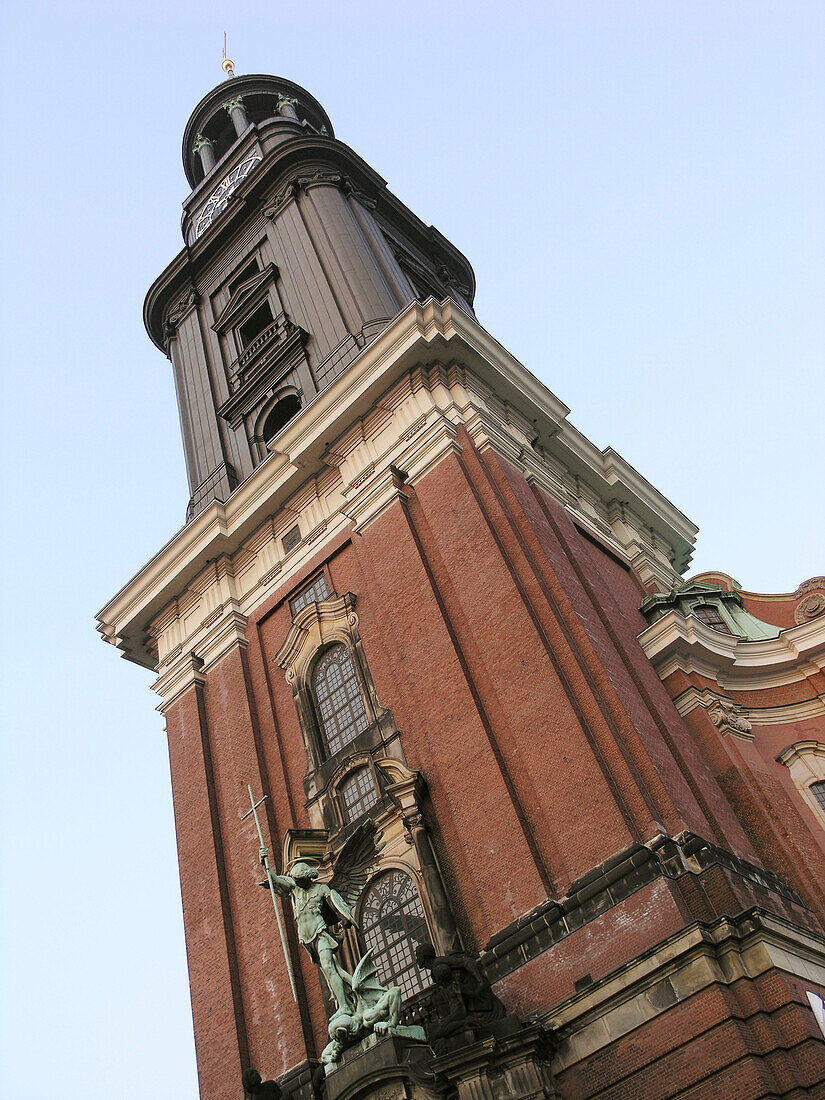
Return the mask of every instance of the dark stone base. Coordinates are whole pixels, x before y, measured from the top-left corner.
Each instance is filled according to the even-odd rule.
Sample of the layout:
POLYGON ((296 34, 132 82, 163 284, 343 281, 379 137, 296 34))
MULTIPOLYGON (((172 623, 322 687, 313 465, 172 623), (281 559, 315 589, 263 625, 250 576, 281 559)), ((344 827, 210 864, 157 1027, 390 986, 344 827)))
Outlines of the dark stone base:
POLYGON ((430 1067, 447 1092, 461 1100, 558 1100, 559 1094, 555 1087, 550 1067, 553 1049, 550 1035, 538 1023, 515 1030, 502 1027, 492 1029, 489 1037, 479 1039, 472 1044, 449 1052, 434 1059, 430 1067))
POLYGON ((305 1061, 296 1066, 279 1079, 279 1084, 288 1100, 314 1100, 323 1094, 319 1091, 319 1082, 323 1082, 323 1067, 320 1063, 312 1061, 305 1061))
POLYGON ((339 1065, 326 1076, 324 1100, 436 1100, 438 1094, 419 1079, 428 1075, 427 1070, 433 1054, 425 1042, 391 1035, 383 1038, 369 1036, 345 1052, 339 1065))

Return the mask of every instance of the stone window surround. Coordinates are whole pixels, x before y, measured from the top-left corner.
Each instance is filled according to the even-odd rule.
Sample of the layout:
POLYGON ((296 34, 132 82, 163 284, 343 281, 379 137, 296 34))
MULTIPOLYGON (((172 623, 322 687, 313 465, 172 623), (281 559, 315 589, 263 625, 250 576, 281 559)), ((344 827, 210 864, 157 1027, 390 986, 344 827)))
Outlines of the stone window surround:
POLYGON ((385 794, 386 779, 384 770, 378 765, 371 752, 357 752, 348 757, 335 774, 329 779, 328 790, 331 797, 330 801, 338 823, 342 829, 357 822, 358 818, 351 819, 348 817, 343 795, 342 787, 353 774, 366 767, 370 772, 378 800, 367 812, 371 814, 382 812, 391 805, 391 801, 385 794))
POLYGON ((355 593, 346 593, 318 602, 310 603, 296 615, 283 645, 274 660, 285 673, 287 681, 291 686, 307 753, 308 769, 305 781, 307 807, 314 825, 329 824, 341 816, 332 788, 343 763, 349 764, 356 754, 373 757, 388 754, 392 745, 395 756, 400 752, 398 732, 391 714, 379 703, 359 631, 355 593), (334 644, 344 644, 354 667, 368 723, 365 729, 352 740, 329 753, 313 693, 313 674, 318 661, 334 644))
POLYGON ((815 783, 825 781, 825 744, 815 740, 806 740, 793 743, 776 756, 776 760, 788 768, 793 782, 820 825, 825 829, 825 811, 809 788, 815 783))

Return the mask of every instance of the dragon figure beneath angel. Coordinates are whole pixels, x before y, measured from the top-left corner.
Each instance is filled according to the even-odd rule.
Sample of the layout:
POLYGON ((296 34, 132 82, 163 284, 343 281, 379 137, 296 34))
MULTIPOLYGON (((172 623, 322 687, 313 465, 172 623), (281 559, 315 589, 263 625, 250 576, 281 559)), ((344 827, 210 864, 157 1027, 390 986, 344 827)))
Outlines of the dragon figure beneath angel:
POLYGON ((426 1037, 421 1027, 408 1027, 400 1024, 401 994, 397 986, 384 987, 379 981, 371 950, 362 957, 351 975, 338 958, 342 937, 337 927, 358 927, 353 910, 368 878, 373 871, 378 850, 374 826, 371 822, 357 830, 344 846, 335 863, 335 874, 330 884, 318 882, 319 868, 303 859, 292 865, 288 875, 276 875, 265 863, 266 849, 261 848, 261 860, 267 871, 268 883, 278 895, 291 898, 299 940, 322 973, 336 1006, 329 1022, 330 1042, 323 1051, 322 1061, 329 1070, 339 1059, 344 1050, 370 1033, 378 1035, 394 1034, 422 1040, 426 1037))

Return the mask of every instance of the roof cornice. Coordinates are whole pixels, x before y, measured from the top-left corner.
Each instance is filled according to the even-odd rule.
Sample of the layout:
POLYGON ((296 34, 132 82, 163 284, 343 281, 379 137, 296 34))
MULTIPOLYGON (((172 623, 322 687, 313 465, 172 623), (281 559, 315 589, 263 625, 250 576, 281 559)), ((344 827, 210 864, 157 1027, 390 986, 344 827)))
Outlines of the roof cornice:
POLYGON ((414 368, 435 362, 460 364, 494 394, 497 401, 530 424, 541 446, 563 462, 587 471, 588 487, 608 505, 617 499, 633 508, 682 557, 689 556, 696 527, 612 450, 600 451, 565 420, 570 410, 478 323, 449 299, 441 303, 432 300, 408 305, 331 385, 316 396, 277 438, 278 449, 235 490, 226 502, 214 501, 190 521, 99 613, 99 629, 106 639, 121 648, 125 656, 151 667, 154 661, 145 635, 149 623, 216 557, 233 554, 264 521, 276 514, 299 488, 328 465, 329 451, 326 441, 337 439, 374 409, 379 399, 414 368))

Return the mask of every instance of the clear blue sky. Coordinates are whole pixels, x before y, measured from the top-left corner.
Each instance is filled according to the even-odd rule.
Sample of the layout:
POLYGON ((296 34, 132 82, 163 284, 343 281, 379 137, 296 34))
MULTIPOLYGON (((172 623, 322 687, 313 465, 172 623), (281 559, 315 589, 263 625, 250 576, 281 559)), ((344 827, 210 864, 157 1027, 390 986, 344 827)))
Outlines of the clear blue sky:
POLYGON ((166 749, 148 673, 124 663, 94 635, 93 614, 182 523, 187 496, 171 370, 143 332, 141 310, 145 289, 180 248, 180 204, 188 191, 179 160, 182 131, 193 106, 218 80, 223 29, 238 72, 277 72, 307 87, 325 106, 336 129, 416 212, 451 238, 476 267, 479 320, 572 408, 571 420, 601 446, 612 445, 701 526, 694 569, 725 569, 751 589, 786 592, 825 568, 822 494, 824 21, 822 2, 667 2, 375 3, 51 2, 8 3, 3 30, 3 309, 4 741, 2 778, 4 1002, 1 1094, 27 1096, 34 1081, 50 1081, 66 1100, 195 1098, 196 1090, 166 749))

